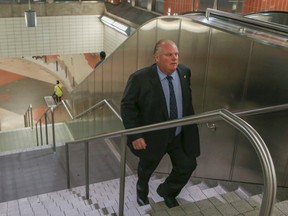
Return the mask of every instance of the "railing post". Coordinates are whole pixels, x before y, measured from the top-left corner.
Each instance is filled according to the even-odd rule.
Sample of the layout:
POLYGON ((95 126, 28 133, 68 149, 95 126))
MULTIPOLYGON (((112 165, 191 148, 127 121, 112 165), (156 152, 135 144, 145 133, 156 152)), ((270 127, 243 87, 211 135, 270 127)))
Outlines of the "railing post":
POLYGON ((47 118, 47 112, 45 112, 45 125, 46 139, 46 145, 48 145, 48 131, 47 118))
POLYGON ((37 122, 35 126, 36 130, 36 136, 37 146, 39 146, 39 140, 38 135, 37 122))
POLYGON ((52 131, 53 145, 53 151, 56 152, 55 136, 55 131, 54 116, 54 110, 52 106, 51 110, 52 124, 52 131))
POLYGON ((32 131, 33 129, 33 121, 32 108, 32 104, 30 104, 26 111, 24 115, 24 127, 31 127, 32 131))
POLYGON ((40 124, 40 135, 41 143, 41 147, 43 145, 43 141, 42 128, 42 122, 41 118, 39 122, 40 124))
POLYGON ((26 112, 26 116, 25 114, 26 120, 26 127, 30 127, 30 104, 27 111, 26 112))
POLYGON ((121 138, 121 153, 120 170, 120 185, 119 202, 119 216, 123 216, 124 214, 124 204, 125 188, 125 184, 126 162, 126 136, 122 135, 121 138))
POLYGON ((24 127, 27 127, 26 114, 25 112, 24 117, 24 127))
POLYGON ((32 108, 32 104, 30 104, 30 112, 31 124, 31 128, 33 131, 33 115, 32 108))
POLYGON ((86 198, 88 201, 89 197, 89 144, 87 140, 85 143, 85 175, 86 191, 86 198))
POLYGON ((66 156, 66 167, 67 183, 67 188, 70 189, 70 163, 69 159, 70 161, 69 156, 69 144, 67 143, 65 144, 66 156))

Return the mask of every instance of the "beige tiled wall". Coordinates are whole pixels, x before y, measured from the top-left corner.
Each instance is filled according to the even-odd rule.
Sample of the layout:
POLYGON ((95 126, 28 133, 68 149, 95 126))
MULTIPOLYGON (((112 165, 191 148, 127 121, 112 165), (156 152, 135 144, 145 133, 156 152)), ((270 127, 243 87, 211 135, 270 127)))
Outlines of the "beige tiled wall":
POLYGON ((103 26, 97 15, 73 16, 59 16, 37 17, 37 27, 26 27, 25 25, 24 14, 23 17, 11 18, 0 18, 0 57, 10 57, 33 56, 41 55, 64 54, 93 53, 103 49, 103 26))
POLYGON ((105 50, 107 55, 109 55, 119 47, 119 45, 125 41, 128 37, 107 26, 103 26, 104 28, 104 33, 105 37, 103 41, 103 50, 105 50))

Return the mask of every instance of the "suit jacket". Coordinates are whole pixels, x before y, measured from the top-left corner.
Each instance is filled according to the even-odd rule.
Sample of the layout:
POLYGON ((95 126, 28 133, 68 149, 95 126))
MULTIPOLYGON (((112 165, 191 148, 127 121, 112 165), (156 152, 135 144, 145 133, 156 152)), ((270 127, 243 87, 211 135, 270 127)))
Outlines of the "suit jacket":
MULTIPOLYGON (((161 122, 168 121, 169 117, 164 94, 160 80, 157 72, 157 68, 156 64, 151 65, 151 66, 138 70, 129 77, 123 96, 121 103, 121 114, 125 128, 128 129, 161 122)), ((175 128, 167 129, 143 133, 136 134, 128 136, 127 143, 133 153, 138 156, 147 158, 160 157, 165 154, 167 145, 171 139, 171 133, 175 133, 175 128), (139 138, 144 138, 146 142, 147 146, 145 150, 135 150, 132 145, 132 141, 139 138)), ((183 117, 191 115, 194 115, 194 110, 192 104, 192 94, 190 86, 190 80, 191 74, 190 69, 183 65, 179 64, 177 70, 180 80, 182 92, 183 110, 183 117)), ((199 134, 197 124, 184 126, 182 128, 182 134, 181 145, 183 145, 184 150, 187 155, 192 157, 196 157, 200 155, 199 134)))

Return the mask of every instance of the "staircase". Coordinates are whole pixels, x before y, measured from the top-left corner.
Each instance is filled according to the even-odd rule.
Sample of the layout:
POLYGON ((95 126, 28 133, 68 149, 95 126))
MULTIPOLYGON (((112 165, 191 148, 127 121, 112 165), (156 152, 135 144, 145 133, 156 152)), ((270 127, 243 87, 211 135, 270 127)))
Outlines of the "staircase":
MULTIPOLYGON (((163 181, 163 177, 154 175, 150 182, 150 190, 149 197, 150 205, 139 207, 136 202, 135 187, 137 179, 135 175, 126 176, 125 201, 124 215, 127 216, 149 215, 154 216, 178 216, 182 215, 205 216, 230 216, 234 215, 249 216, 259 215, 259 208, 261 204, 261 193, 253 195, 246 191, 243 186, 238 186, 236 190, 230 191, 228 187, 236 187, 236 184, 227 183, 213 182, 214 186, 209 186, 210 183, 203 180, 192 178, 189 182, 183 189, 178 198, 180 206, 174 208, 168 209, 165 205, 162 198, 155 192, 158 185, 163 181)), ((7 216, 17 215, 26 216, 83 216, 118 215, 119 185, 119 178, 90 185, 90 199, 85 201, 85 186, 76 187, 70 190, 69 189, 33 196, 11 201, 0 203, 0 216, 7 216)), ((288 215, 288 200, 284 201, 280 201, 275 204, 273 215, 282 216, 288 215)), ((255 185, 254 188, 257 187, 260 191, 260 187, 255 185)))
MULTIPOLYGON (((100 166, 103 170, 93 169, 91 173, 98 176, 97 183, 90 184, 90 199, 85 201, 85 186, 74 186, 71 190, 66 189, 65 174, 63 163, 64 142, 73 138, 64 124, 55 124, 57 148, 55 155, 50 148, 52 144, 36 147, 35 140, 35 132, 28 128, 5 132, 1 132, 0 141, 1 152, 0 157, 0 196, 5 198, 5 193, 16 188, 38 192, 19 199, 9 199, 0 203, 0 216, 77 216, 118 215, 119 203, 119 178, 112 177, 118 174, 117 157, 113 158, 107 146, 100 142, 96 152, 95 145, 91 145, 91 154, 93 167, 100 166), (42 176, 47 173, 52 176, 53 182, 49 181, 48 192, 42 192, 47 177, 42 176), (102 164, 101 151, 108 162, 109 168, 105 167, 106 162, 102 164), (108 175, 110 180, 103 180, 101 174, 108 175), (28 183, 22 188, 17 185, 26 181, 28 183), (50 165, 42 167, 41 163, 50 165), (26 177, 31 176, 32 181, 26 177), (20 175, 14 175, 20 171, 20 175)), ((136 186, 137 177, 133 175, 127 176, 125 182, 125 197, 124 216, 148 215, 155 216, 180 216, 184 215, 203 216, 230 216, 235 215, 240 216, 258 216, 262 198, 262 186, 256 185, 201 179, 192 177, 177 198, 180 206, 168 210, 163 200, 156 192, 158 185, 164 180, 164 176, 155 174, 151 179, 149 197, 150 205, 139 207, 136 201, 136 186)), ((277 201, 274 207, 273 216, 288 216, 288 188, 278 188, 277 195, 277 201)), ((78 147, 70 154, 75 154, 73 158, 82 157, 78 153, 84 150, 78 147)), ((84 170, 79 164, 80 159, 73 163, 78 165, 75 170, 84 170)), ((74 180, 83 174, 77 172, 74 180)), ((78 185, 83 185, 83 181, 78 180, 78 185)), ((49 131, 48 136, 52 136, 49 131)))

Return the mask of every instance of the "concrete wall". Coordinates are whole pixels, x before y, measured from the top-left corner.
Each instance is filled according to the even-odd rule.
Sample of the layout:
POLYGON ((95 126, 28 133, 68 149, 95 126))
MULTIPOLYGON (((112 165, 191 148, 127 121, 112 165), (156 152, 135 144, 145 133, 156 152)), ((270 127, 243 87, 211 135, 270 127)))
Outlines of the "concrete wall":
POLYGON ((26 27, 24 17, 1 18, 0 21, 0 57, 10 57, 33 56, 51 55, 60 54, 94 53, 103 50, 103 25, 98 15, 84 15, 82 16, 53 16, 37 17, 37 27, 26 27))
MULTIPOLYGON (((57 3, 35 3, 31 4, 31 10, 35 10, 38 17, 45 16, 62 16, 75 15, 73 16, 82 15, 100 15, 104 13, 105 9, 105 4, 100 2, 88 2, 86 3, 74 2, 64 3, 61 2, 57 3)), ((24 19, 24 12, 28 10, 29 8, 28 4, 19 4, 13 3, 15 4, 1 4, 0 11, 0 18, 15 17, 23 17, 24 19)))

